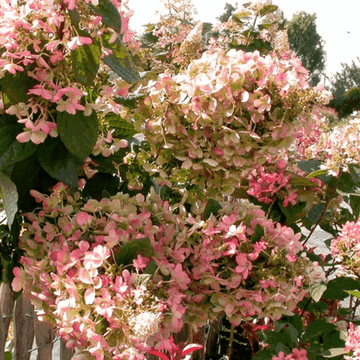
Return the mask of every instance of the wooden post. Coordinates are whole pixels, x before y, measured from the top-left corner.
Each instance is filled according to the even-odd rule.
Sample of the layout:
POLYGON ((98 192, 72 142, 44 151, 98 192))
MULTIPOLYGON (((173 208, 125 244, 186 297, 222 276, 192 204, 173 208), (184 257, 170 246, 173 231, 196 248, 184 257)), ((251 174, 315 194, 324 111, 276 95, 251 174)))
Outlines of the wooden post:
POLYGON ((5 358, 4 350, 10 322, 14 306, 14 299, 13 301, 11 290, 9 285, 1 282, 0 291, 0 360, 5 358))
POLYGON ((60 359, 63 360, 71 360, 72 357, 74 353, 73 349, 70 349, 66 347, 64 342, 61 339, 60 344, 60 359))
POLYGON ((34 338, 34 314, 33 307, 28 299, 24 298, 22 294, 16 301, 15 305, 14 318, 14 331, 15 343, 14 360, 29 360, 31 353, 28 351, 32 349, 34 338))
POLYGON ((53 343, 55 336, 53 329, 47 324, 38 320, 37 315, 35 318, 35 334, 38 351, 37 360, 48 360, 52 358, 53 343))

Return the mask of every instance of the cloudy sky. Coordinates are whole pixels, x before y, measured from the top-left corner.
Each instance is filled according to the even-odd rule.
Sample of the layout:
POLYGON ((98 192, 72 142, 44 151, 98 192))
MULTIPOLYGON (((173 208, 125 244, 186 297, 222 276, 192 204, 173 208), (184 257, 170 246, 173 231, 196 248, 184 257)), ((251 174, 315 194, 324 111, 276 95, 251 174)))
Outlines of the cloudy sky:
MULTIPOLYGON (((317 28, 318 32, 325 42, 325 50, 327 54, 327 75, 330 76, 336 72, 341 70, 341 62, 349 63, 358 56, 360 57, 360 24, 359 20, 360 6, 360 0, 273 0, 273 4, 278 5, 287 19, 291 19, 293 14, 297 11, 304 11, 311 14, 315 12, 317 15, 317 28)), ((135 29, 141 29, 141 25, 156 21, 157 18, 155 14, 162 6, 160 0, 129 0, 128 4, 129 8, 134 9, 135 13, 129 24, 135 29)), ((234 5, 237 0, 192 0, 198 11, 197 19, 206 22, 216 23, 216 17, 222 14, 226 2, 234 5)), ((238 0, 239 5, 247 1, 238 0)))

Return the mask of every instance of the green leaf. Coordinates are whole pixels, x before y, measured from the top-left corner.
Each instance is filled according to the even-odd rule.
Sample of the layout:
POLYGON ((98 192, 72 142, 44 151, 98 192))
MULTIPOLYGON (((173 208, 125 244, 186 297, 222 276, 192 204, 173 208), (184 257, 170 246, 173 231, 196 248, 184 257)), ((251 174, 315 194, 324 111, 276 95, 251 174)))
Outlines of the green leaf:
POLYGON ((348 297, 348 293, 345 291, 352 290, 360 290, 360 282, 357 280, 351 278, 345 277, 337 277, 337 278, 330 280, 327 284, 327 289, 323 294, 323 298, 328 299, 342 300, 348 297))
POLYGON ((149 264, 147 266, 144 271, 145 274, 154 275, 156 270, 158 267, 155 261, 153 260, 151 260, 149 264))
POLYGON ((302 343, 319 341, 319 337, 327 335, 327 334, 336 329, 336 326, 327 322, 323 319, 319 319, 319 320, 312 321, 308 326, 301 338, 302 343))
POLYGON ((31 189, 37 190, 43 193, 47 193, 48 189, 55 185, 58 181, 51 177, 41 166, 37 158, 37 154, 33 154, 28 158, 16 163, 13 168, 11 174, 11 179, 15 184, 17 188, 19 198, 18 203, 18 208, 23 212, 33 211, 34 208, 38 206, 35 200, 30 194, 31 189))
POLYGON ((9 167, 19 161, 25 159, 30 156, 36 151, 37 147, 35 144, 30 141, 25 143, 21 143, 16 140, 16 136, 22 131, 22 126, 15 121, 14 117, 6 115, 1 115, 1 124, 5 124, 0 127, 0 171, 5 169, 9 167))
POLYGON ((343 355, 348 353, 348 350, 346 353, 345 348, 332 348, 324 351, 321 355, 324 357, 329 358, 343 355))
POLYGON ((128 122, 119 115, 117 115, 112 113, 105 116, 105 120, 108 124, 110 128, 115 130, 113 134, 116 138, 124 139, 128 139, 138 133, 133 124, 128 122))
POLYGON ((100 200, 104 197, 102 192, 106 191, 110 196, 116 195, 118 193, 120 185, 120 180, 118 176, 115 176, 109 173, 104 173, 98 172, 92 177, 87 181, 85 187, 83 191, 83 197, 96 198, 94 199, 100 200))
POLYGON ((354 290, 349 290, 345 291, 347 292, 351 295, 356 296, 354 297, 360 298, 360 291, 354 290))
POLYGON ((267 360, 271 359, 275 354, 272 351, 268 350, 262 350, 258 352, 250 359, 255 360, 267 360))
POLYGON ((316 160, 309 160, 307 161, 298 161, 297 164, 300 169, 308 173, 311 173, 315 171, 320 170, 321 162, 322 161, 316 160))
POLYGON ((324 175, 328 174, 327 173, 327 170, 319 170, 315 171, 311 173, 306 176, 308 178, 318 177, 324 175))
POLYGON ((95 144, 98 137, 98 127, 97 116, 94 110, 89 116, 85 116, 83 112, 77 111, 75 115, 70 114, 64 111, 65 112, 58 112, 57 117, 58 131, 61 139, 67 149, 81 161, 82 161, 88 156, 89 156, 95 144))
POLYGON ((14 104, 21 102, 27 103, 29 97, 27 94, 30 89, 36 84, 36 79, 30 78, 27 74, 26 70, 22 72, 18 71, 13 75, 6 71, 3 79, 2 92, 5 108, 7 108, 14 104))
POLYGON ((136 259, 139 254, 146 257, 150 258, 153 254, 153 249, 149 238, 144 238, 142 239, 137 239, 131 240, 124 244, 120 246, 119 250, 115 253, 115 258, 117 265, 127 265, 131 264, 134 259, 136 259))
POLYGON ((153 33, 151 32, 147 32, 141 36, 141 43, 144 44, 144 43, 153 44, 157 43, 159 39, 157 36, 153 35, 153 33))
POLYGON ((357 185, 360 185, 360 167, 358 165, 350 164, 349 167, 349 171, 354 183, 357 185))
POLYGON ((260 11, 259 14, 261 17, 268 14, 275 12, 278 8, 278 6, 274 5, 268 5, 264 6, 260 11))
POLYGON ((262 342, 263 342, 270 345, 271 346, 275 346, 280 343, 286 344, 290 344, 291 342, 291 338, 286 334, 276 332, 269 330, 265 330, 267 331, 263 331, 259 332, 259 336, 262 342))
POLYGON ((314 224, 316 224, 320 218, 323 211, 325 207, 325 204, 323 203, 319 203, 321 204, 316 204, 309 212, 307 216, 308 219, 314 224))
POLYGON ((127 97, 114 97, 114 100, 116 103, 124 105, 130 109, 135 109, 138 105, 138 100, 145 99, 146 96, 144 95, 130 95, 127 97))
POLYGON ((344 195, 349 194, 356 195, 360 195, 360 189, 357 188, 356 185, 353 180, 353 176, 349 173, 345 172, 342 172, 340 176, 337 186, 337 190, 340 194, 344 195))
POLYGON ((274 22, 259 24, 258 26, 259 30, 267 29, 276 23, 276 21, 272 21, 274 22))
POLYGON ((131 56, 125 46, 118 37, 114 43, 110 44, 108 40, 108 33, 102 37, 104 45, 113 51, 112 55, 107 55, 102 59, 104 63, 110 67, 111 69, 125 80, 131 83, 139 81, 140 77, 131 57, 131 56))
POLYGON ((282 343, 278 343, 275 347, 275 351, 277 354, 281 351, 285 353, 285 355, 287 355, 291 352, 289 348, 282 343))
MULTIPOLYGON (((99 68, 101 56, 101 47, 100 40, 92 37, 93 44, 85 44, 77 47, 75 50, 71 51, 72 66, 75 76, 76 80, 80 83, 85 86, 92 86, 95 78, 99 68)), ((91 37, 86 34, 81 34, 82 36, 86 36, 91 37)))
POLYGON ((291 339, 291 344, 292 346, 296 346, 298 342, 299 333, 298 332, 296 328, 291 324, 286 324, 288 325, 284 328, 283 332, 288 335, 291 339))
POLYGON ((38 155, 38 159, 41 165, 48 174, 56 179, 74 187, 78 187, 78 172, 82 164, 74 155, 69 152, 59 138, 54 139, 48 138, 45 143, 41 145, 37 154, 38 155))
POLYGON ((314 300, 315 302, 319 302, 323 294, 327 288, 327 285, 323 283, 319 282, 319 283, 312 284, 310 287, 310 295, 314 300))
POLYGON ((350 205, 352 209, 355 219, 358 219, 360 215, 360 198, 358 196, 350 195, 350 205))
POLYGON ((76 9, 68 10, 68 14, 69 13, 72 25, 77 26, 79 25, 81 18, 81 17, 77 9, 75 8, 76 9))
POLYGON ((113 54, 106 56, 102 59, 105 64, 107 65, 116 73, 122 78, 130 83, 135 82, 137 82, 139 78, 137 73, 134 72, 130 63, 125 59, 118 58, 113 54))
POLYGON ((251 238, 251 242, 254 243, 258 241, 262 238, 263 238, 264 234, 264 229, 260 224, 256 224, 254 228, 254 232, 251 238))
POLYGON ((122 24, 120 15, 118 10, 114 5, 111 0, 99 0, 99 4, 96 7, 89 4, 89 7, 92 9, 94 13, 102 17, 103 23, 107 26, 113 29, 118 33, 120 33, 122 24))
POLYGON ((209 199, 205 207, 204 214, 204 219, 206 220, 210 218, 211 214, 212 214, 216 217, 217 217, 220 209, 222 209, 221 205, 217 201, 213 199, 209 199))
POLYGON ((18 201, 18 195, 16 185, 11 181, 12 180, 0 172, 0 183, 1 197, 3 201, 5 211, 7 220, 7 224, 11 227, 18 209, 17 203, 18 201))

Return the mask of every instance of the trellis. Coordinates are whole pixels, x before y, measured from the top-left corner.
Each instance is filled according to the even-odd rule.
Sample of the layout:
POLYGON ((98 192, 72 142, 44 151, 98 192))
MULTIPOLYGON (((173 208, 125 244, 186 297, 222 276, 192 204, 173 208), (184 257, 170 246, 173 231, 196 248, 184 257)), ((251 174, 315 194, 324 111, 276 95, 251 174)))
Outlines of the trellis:
POLYGON ((34 314, 34 310, 29 301, 21 296, 14 302, 9 285, 2 283, 0 289, 0 359, 5 359, 5 347, 10 325, 11 319, 13 320, 14 337, 13 342, 13 354, 12 359, 17 360, 30 360, 32 352, 37 352, 37 360, 70 360, 73 354, 73 350, 66 348, 64 343, 58 338, 56 338, 54 332, 50 326, 39 321, 34 314), (56 341, 60 341, 60 356, 55 359, 52 358, 53 346, 56 341), (36 341, 36 345, 34 348, 34 338, 36 341))

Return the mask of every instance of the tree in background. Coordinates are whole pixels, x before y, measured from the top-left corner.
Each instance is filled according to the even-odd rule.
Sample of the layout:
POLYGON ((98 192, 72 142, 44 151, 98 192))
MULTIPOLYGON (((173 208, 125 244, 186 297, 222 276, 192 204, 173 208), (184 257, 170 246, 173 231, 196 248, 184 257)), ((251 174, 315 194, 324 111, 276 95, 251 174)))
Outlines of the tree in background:
POLYGON ((331 90, 333 94, 334 98, 330 105, 338 111, 340 119, 349 115, 355 110, 360 110, 360 58, 357 56, 357 64, 353 59, 351 64, 341 63, 342 70, 334 75, 331 80, 331 90))
POLYGON ((232 15, 237 8, 238 4, 239 3, 235 3, 235 6, 229 3, 226 3, 224 9, 224 13, 218 17, 216 18, 222 23, 227 22, 228 20, 232 15))
POLYGON ((309 14, 303 11, 294 14, 292 20, 288 22, 288 38, 291 48, 299 57, 302 61, 304 67, 310 71, 310 83, 314 86, 320 81, 320 77, 325 68, 326 58, 326 54, 324 48, 324 41, 317 31, 316 24, 316 14, 309 14))

